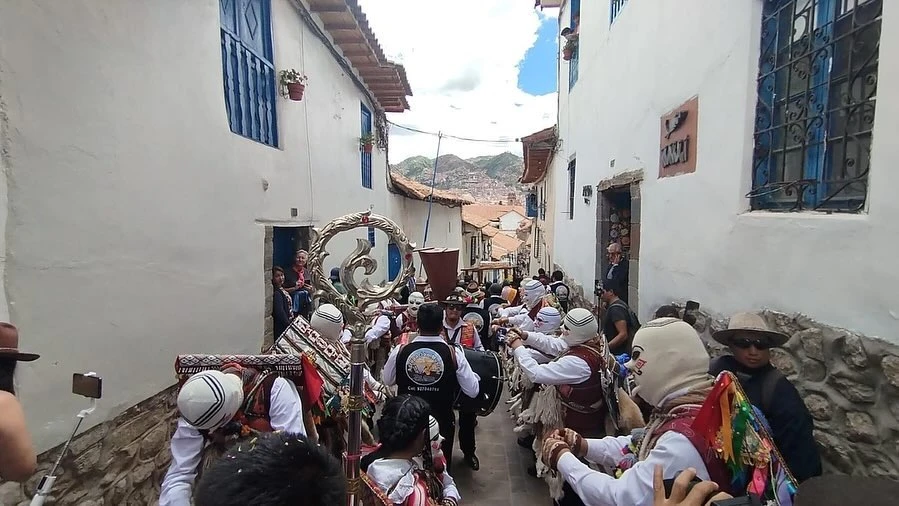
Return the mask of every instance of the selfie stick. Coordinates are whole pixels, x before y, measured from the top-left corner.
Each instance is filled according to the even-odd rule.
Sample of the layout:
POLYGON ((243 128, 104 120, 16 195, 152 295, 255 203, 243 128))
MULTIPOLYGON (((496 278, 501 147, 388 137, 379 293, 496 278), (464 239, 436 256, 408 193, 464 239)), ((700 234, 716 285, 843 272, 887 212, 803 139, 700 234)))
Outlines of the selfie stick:
MULTIPOLYGON (((70 445, 84 419, 96 410, 97 399, 91 398, 89 408, 81 410, 76 417, 76 424, 71 434, 65 443, 62 450, 48 474, 41 479, 36 492, 30 503, 30 506, 42 506, 49 495, 52 488, 57 478, 56 473, 60 465, 61 461, 67 452, 70 445)), ((97 373, 89 372, 84 376, 96 377, 97 373)))

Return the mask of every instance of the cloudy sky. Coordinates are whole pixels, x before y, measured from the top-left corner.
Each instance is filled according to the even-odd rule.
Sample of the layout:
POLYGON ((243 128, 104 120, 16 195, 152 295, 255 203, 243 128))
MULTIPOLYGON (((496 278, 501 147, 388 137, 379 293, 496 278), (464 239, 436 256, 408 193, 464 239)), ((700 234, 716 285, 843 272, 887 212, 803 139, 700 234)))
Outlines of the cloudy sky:
MULTIPOLYGON (((440 154, 452 153, 464 158, 510 151, 520 155, 521 147, 514 139, 553 125, 556 111, 557 11, 533 9, 533 2, 516 0, 358 0, 387 57, 405 66, 413 92, 410 98, 411 111, 388 115, 392 122, 421 130, 477 139, 505 140, 509 142, 467 142, 444 137, 440 154)), ((390 134, 390 163, 396 163, 410 156, 421 155, 433 157, 437 148, 437 138, 392 127, 390 134)))

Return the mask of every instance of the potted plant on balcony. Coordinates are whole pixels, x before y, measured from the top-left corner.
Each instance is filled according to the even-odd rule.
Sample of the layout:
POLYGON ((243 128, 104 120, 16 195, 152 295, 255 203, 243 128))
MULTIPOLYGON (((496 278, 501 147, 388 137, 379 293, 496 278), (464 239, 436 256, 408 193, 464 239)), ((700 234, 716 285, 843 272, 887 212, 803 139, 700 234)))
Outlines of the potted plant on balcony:
POLYGON ((368 133, 361 136, 359 140, 361 149, 365 153, 372 153, 375 139, 373 134, 368 133))
POLYGON ((307 80, 307 76, 294 69, 280 70, 280 83, 283 89, 286 89, 288 99, 296 101, 301 101, 303 97, 305 88, 305 81, 307 80))
POLYGON ((570 61, 576 48, 577 44, 576 40, 567 39, 565 44, 563 48, 563 60, 570 61))

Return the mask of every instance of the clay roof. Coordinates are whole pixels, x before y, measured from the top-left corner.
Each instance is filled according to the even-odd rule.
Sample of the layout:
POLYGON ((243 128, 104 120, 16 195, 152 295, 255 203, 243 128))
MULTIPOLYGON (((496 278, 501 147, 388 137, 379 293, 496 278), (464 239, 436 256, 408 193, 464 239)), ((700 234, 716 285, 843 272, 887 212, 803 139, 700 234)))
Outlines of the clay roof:
POLYGON ((524 242, 501 232, 492 237, 492 245, 494 249, 498 246, 499 247, 510 252, 517 251, 524 242))
POLYGON ((512 267, 510 263, 507 261, 487 262, 483 261, 476 266, 462 269, 464 271, 479 271, 495 269, 507 269, 512 267))
POLYGON ((463 220, 474 225, 478 222, 486 220, 488 222, 498 220, 504 215, 510 212, 516 212, 523 217, 526 217, 524 206, 510 205, 472 204, 463 206, 463 220))
POLYGON ((497 228, 490 226, 486 226, 481 229, 482 234, 487 236, 488 237, 492 238, 499 234, 500 234, 500 232, 497 228))
POLYGON ((469 213, 466 213, 465 209, 464 205, 462 215, 462 222, 468 224, 478 229, 482 229, 490 224, 490 220, 489 220, 477 215, 469 213))
MULTIPOLYGON (((424 201, 427 201, 431 195, 431 188, 395 173, 391 172, 390 177, 396 192, 408 198, 424 201)), ((449 191, 435 189, 433 192, 433 202, 449 207, 461 207, 472 202, 449 191)))
POLYGON ((324 29, 358 73, 385 112, 403 112, 410 108, 406 97, 413 95, 403 66, 390 61, 386 57, 364 14, 356 0, 309 0, 309 9, 321 19, 324 29))
POLYGON ((524 170, 519 182, 527 184, 539 182, 545 177, 546 173, 556 149, 557 140, 556 127, 554 126, 521 138, 524 162, 524 170))

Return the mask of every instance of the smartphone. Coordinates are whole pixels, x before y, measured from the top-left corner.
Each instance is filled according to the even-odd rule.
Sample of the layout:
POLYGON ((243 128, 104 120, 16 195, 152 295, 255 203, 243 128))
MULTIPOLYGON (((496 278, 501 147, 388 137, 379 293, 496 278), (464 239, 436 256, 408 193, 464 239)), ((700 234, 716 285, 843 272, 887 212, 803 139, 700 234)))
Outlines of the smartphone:
MULTIPOLYGON (((671 496, 672 491, 674 482, 676 478, 680 473, 677 473, 674 478, 667 479, 663 480, 666 498, 671 496)), ((694 479, 688 484, 686 493, 688 496, 694 485, 701 483, 703 481, 699 478, 694 476, 694 479)))
POLYGON ((700 308, 700 304, 698 302, 694 301, 687 301, 685 307, 685 313, 688 312, 697 310, 700 308))
POLYGON ((72 379, 72 393, 89 398, 98 399, 102 398, 102 378, 93 373, 74 373, 72 379))

